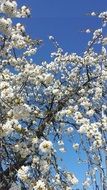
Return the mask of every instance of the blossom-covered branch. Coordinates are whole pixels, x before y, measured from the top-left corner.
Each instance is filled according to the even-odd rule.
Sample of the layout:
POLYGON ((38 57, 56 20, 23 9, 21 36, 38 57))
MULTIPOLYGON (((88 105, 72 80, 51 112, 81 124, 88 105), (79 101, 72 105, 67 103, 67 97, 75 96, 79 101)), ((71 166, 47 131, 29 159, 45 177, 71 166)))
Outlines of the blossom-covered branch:
MULTIPOLYGON (((40 64, 34 63, 32 57, 37 51, 43 40, 33 40, 26 32, 25 26, 19 23, 13 24, 12 19, 15 17, 22 18, 30 16, 30 10, 26 6, 18 7, 16 0, 0 0, 0 10, 1 14, 0 21, 0 105, 1 153, 2 151, 1 159, 0 174, 1 178, 0 189, 3 190, 23 189, 28 190, 68 190, 75 189, 79 181, 75 174, 63 167, 63 157, 60 159, 60 153, 67 154, 65 139, 68 141, 76 153, 81 164, 86 163, 87 169, 83 181, 80 181, 81 185, 80 189, 85 190, 92 186, 96 190, 106 190, 107 188, 107 138, 107 54, 105 46, 107 45, 107 37, 104 36, 103 30, 107 22, 107 12, 97 13, 91 13, 92 16, 96 16, 102 20, 103 27, 92 32, 92 38, 88 43, 86 51, 81 56, 75 53, 64 52, 52 35, 49 38, 55 46, 55 52, 51 53, 51 62, 44 61, 40 64), (97 52, 95 45, 100 46, 100 52, 97 52), (84 160, 81 156, 81 152, 84 156, 84 160)), ((85 33, 91 32, 88 28, 85 33)))

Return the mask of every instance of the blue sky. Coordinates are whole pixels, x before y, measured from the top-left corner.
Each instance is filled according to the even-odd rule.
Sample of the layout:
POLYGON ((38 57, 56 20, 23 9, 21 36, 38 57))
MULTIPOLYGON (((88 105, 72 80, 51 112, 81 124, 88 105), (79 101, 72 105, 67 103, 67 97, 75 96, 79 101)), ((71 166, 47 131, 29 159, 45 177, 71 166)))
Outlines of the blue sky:
POLYGON ((90 39, 90 35, 86 35, 86 34, 81 32, 81 30, 89 28, 95 29, 96 28, 101 27, 100 22, 99 20, 94 17, 86 16, 87 13, 94 11, 98 12, 107 10, 107 0, 44 0, 23 0, 19 0, 19 3, 28 5, 31 9, 32 14, 31 18, 27 19, 24 20, 28 33, 34 38, 43 39, 44 43, 42 47, 38 53, 36 58, 34 59, 38 62, 39 60, 39 62, 45 59, 49 61, 49 55, 53 48, 52 44, 48 41, 48 37, 49 35, 53 35, 57 40, 60 45, 65 51, 82 53, 86 48, 88 39, 90 39))
MULTIPOLYGON (((41 39, 44 41, 43 45, 40 49, 36 56, 34 56, 34 59, 37 64, 41 62, 42 61, 48 60, 49 62, 49 56, 50 52, 54 51, 53 45, 51 43, 48 39, 48 35, 53 35, 64 50, 66 53, 66 51, 71 52, 76 52, 80 54, 82 54, 86 48, 87 47, 87 43, 91 36, 81 32, 81 30, 83 30, 89 28, 95 29, 101 27, 101 21, 97 19, 94 17, 86 16, 86 14, 94 11, 97 12, 106 11, 107 9, 107 0, 28 0, 19 0, 19 3, 28 5, 31 9, 32 10, 32 14, 31 18, 22 20, 20 21, 26 25, 27 32, 35 39, 41 39)), ((83 173, 85 169, 85 167, 80 167, 82 166, 77 167, 76 164, 75 159, 76 157, 74 152, 71 148, 71 151, 69 145, 68 150, 69 154, 64 156, 65 164, 67 167, 76 173, 78 177, 83 178, 83 173)))

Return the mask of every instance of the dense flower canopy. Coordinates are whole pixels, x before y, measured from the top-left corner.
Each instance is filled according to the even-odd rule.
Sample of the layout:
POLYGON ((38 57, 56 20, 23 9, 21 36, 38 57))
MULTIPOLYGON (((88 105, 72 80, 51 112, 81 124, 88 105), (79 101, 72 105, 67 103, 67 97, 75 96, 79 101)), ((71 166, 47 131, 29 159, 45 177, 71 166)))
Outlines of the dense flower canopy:
POLYGON ((93 31, 87 28, 86 33, 92 33, 92 38, 88 43, 87 49, 81 56, 75 53, 68 54, 61 49, 53 36, 49 36, 49 40, 55 45, 56 51, 51 54, 52 61, 49 63, 45 61, 40 64, 36 64, 32 59, 32 55, 36 53, 38 46, 42 44, 42 40, 34 40, 27 34, 24 26, 18 22, 14 26, 11 18, 15 17, 22 18, 30 16, 30 10, 25 6, 19 8, 15 0, 0 0, 0 11, 1 15, 0 20, 0 109, 1 149, 2 152, 0 172, 1 178, 0 189, 3 190, 23 189, 28 190, 68 190, 75 189, 79 181, 74 173, 62 167, 58 152, 66 153, 64 138, 66 137, 78 155, 79 161, 86 164, 88 166, 82 182, 82 189, 85 190, 92 186, 96 190, 107 190, 107 169, 106 165, 107 159, 107 77, 107 51, 106 53, 107 38, 103 32, 106 26, 107 20, 107 12, 97 13, 91 13, 91 16, 97 16, 102 22, 102 27, 93 31), (81 151, 84 155, 84 161, 80 155, 81 151), (78 142, 74 141, 74 136, 77 136, 78 142), (100 49, 100 52, 97 52, 97 45, 100 49))

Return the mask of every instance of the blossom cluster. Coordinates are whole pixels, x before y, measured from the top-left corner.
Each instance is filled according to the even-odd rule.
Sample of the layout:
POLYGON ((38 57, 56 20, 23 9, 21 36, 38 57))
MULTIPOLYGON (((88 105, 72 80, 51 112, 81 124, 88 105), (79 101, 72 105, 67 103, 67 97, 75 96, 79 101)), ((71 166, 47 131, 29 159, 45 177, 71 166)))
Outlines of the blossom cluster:
POLYGON ((25 6, 22 6, 19 10, 18 7, 17 2, 14 0, 1 0, 0 3, 0 12, 3 13, 4 13, 10 17, 28 17, 30 15, 30 11, 29 8, 24 5, 25 6))
MULTIPOLYGON (((17 2, 14 0, 4 0, 0 2, 0 12, 4 15, 0 19, 0 105, 0 123, 2 142, 1 150, 2 150, 1 164, 2 172, 2 189, 8 189, 12 190, 18 186, 22 189, 37 190, 70 190, 78 184, 79 180, 74 173, 67 170, 59 160, 64 160, 59 158, 61 153, 67 154, 66 140, 70 143, 71 151, 75 151, 79 157, 79 162, 88 164, 88 171, 86 171, 82 185, 85 190, 92 185, 95 187, 99 186, 106 187, 106 180, 105 161, 107 149, 106 145, 107 143, 106 135, 107 129, 107 54, 105 46, 107 45, 107 37, 104 36, 103 31, 103 27, 94 31, 93 30, 92 40, 89 41, 87 49, 81 56, 76 53, 72 53, 64 52, 62 48, 60 48, 54 37, 50 35, 49 40, 55 45, 56 51, 51 54, 51 61, 49 62, 45 61, 40 64, 34 63, 33 58, 29 59, 29 57, 36 53, 42 41, 40 40, 32 40, 26 32, 25 27, 19 23, 13 26, 12 17, 25 17, 30 15, 29 9, 25 6, 18 8, 17 2), (101 52, 98 53, 94 45, 101 46, 101 52), (98 182, 98 176, 101 176, 101 183, 98 182), (81 152, 85 155, 83 160, 81 156, 81 152)), ((107 12, 97 14, 93 12, 91 16, 97 16, 102 19, 105 24, 107 21, 107 12)), ((85 33, 91 33, 88 28, 85 33)))

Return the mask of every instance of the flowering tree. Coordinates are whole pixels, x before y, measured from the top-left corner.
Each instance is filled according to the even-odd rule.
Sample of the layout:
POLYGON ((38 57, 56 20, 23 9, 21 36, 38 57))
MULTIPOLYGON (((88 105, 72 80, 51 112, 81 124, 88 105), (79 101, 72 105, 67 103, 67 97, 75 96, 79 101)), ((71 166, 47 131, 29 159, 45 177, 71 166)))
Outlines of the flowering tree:
MULTIPOLYGON (((33 40, 26 34, 25 27, 19 23, 13 26, 12 19, 14 17, 22 18, 30 16, 30 10, 25 6, 18 8, 16 0, 0 0, 0 10, 1 14, 0 21, 0 109, 1 147, 1 163, 0 172, 1 177, 0 190, 15 190, 19 189, 26 190, 67 190, 76 189, 76 185, 79 180, 73 173, 63 168, 58 156, 58 151, 65 152, 64 138, 68 139, 78 156, 79 162, 87 164, 87 169, 80 189, 86 190, 89 188, 96 190, 106 190, 107 188, 107 142, 107 85, 107 55, 105 47, 107 44, 107 37, 104 37, 103 29, 106 27, 107 17, 107 12, 97 14, 93 12, 91 15, 101 18, 103 27, 92 32, 92 40, 89 41, 87 49, 81 57, 75 53, 68 54, 63 51, 52 36, 49 37, 56 47, 56 52, 51 54, 52 59, 51 63, 43 62, 41 64, 36 65, 30 57, 36 53, 38 47, 42 41, 40 40, 33 40), (101 50, 97 53, 95 44, 99 45, 101 50), (84 156, 84 161, 81 157, 81 151, 84 156)), ((88 28, 87 33, 91 32, 88 28)))

